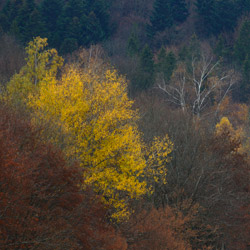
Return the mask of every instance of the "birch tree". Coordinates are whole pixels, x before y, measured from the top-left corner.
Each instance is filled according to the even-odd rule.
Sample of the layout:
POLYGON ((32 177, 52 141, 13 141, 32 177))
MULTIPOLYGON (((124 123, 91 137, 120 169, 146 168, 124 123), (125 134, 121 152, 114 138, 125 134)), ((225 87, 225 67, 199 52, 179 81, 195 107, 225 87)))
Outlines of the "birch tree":
POLYGON ((166 97, 168 101, 180 107, 184 111, 190 110, 194 115, 200 116, 209 106, 214 105, 218 108, 231 89, 235 81, 234 71, 220 72, 220 60, 216 61, 214 59, 203 54, 200 59, 193 57, 189 66, 181 62, 173 74, 169 84, 163 79, 158 80, 157 87, 166 94, 166 97))

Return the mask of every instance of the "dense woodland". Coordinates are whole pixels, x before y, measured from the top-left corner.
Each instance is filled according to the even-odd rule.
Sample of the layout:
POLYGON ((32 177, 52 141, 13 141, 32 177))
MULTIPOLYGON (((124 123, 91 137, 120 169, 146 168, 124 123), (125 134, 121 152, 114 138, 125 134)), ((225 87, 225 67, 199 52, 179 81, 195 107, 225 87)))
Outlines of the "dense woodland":
POLYGON ((250 246, 250 116, 249 112, 250 96, 250 0, 16 0, 5 0, 0 2, 0 230, 0 250, 27 249, 62 250, 67 249, 102 250, 217 250, 248 250, 250 246))

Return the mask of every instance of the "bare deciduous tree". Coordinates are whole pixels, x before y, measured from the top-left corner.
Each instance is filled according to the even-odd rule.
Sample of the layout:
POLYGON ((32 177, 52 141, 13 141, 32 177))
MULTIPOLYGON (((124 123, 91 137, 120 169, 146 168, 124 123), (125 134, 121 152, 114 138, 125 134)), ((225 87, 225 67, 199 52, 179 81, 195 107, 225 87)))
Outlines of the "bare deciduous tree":
POLYGON ((224 72, 220 72, 219 66, 221 61, 214 61, 213 57, 209 57, 203 54, 200 59, 193 57, 190 65, 185 65, 184 63, 180 63, 177 68, 173 74, 169 83, 162 79, 158 79, 157 87, 165 93, 167 97, 167 100, 182 108, 183 112, 188 109, 198 116, 209 106, 214 105, 218 108, 223 100, 227 96, 233 85, 236 81, 233 71, 224 72))

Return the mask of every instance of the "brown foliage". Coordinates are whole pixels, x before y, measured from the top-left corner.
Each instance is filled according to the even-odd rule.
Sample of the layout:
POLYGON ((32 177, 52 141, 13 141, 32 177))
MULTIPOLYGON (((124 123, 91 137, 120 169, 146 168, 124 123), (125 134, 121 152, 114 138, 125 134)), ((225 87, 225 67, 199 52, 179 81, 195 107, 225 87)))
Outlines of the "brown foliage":
POLYGON ((81 191, 82 175, 76 165, 68 167, 61 152, 49 145, 42 143, 38 138, 39 133, 19 114, 18 115, 1 103, 0 108, 0 233, 0 249, 16 249, 123 249, 127 248, 125 242, 106 221, 105 217, 106 211, 91 190, 81 191))
MULTIPOLYGON (((161 136, 167 133, 174 144, 174 149, 171 155, 173 160, 166 166, 167 170, 167 184, 163 187, 158 188, 154 194, 153 198, 154 204, 158 207, 168 205, 172 207, 178 207, 185 215, 198 204, 200 208, 189 227, 193 228, 194 223, 201 234, 192 241, 192 249, 199 249, 206 240, 208 245, 212 245, 214 249, 220 248, 224 245, 229 249, 247 249, 247 244, 249 244, 249 187, 250 172, 249 158, 246 153, 247 149, 242 141, 242 134, 236 129, 231 130, 226 127, 221 130, 221 133, 216 133, 213 119, 196 119, 191 115, 172 108, 165 102, 161 101, 160 96, 155 97, 147 95, 137 99, 137 104, 140 108, 142 115, 140 126, 147 136, 146 140, 150 140, 154 135, 161 136), (183 204, 191 203, 188 206, 183 204), (207 231, 207 224, 210 228, 207 231)), ((245 117, 245 107, 242 105, 231 105, 231 109, 227 109, 233 119, 233 125, 243 124, 247 124, 245 117)), ((223 106, 221 111, 226 112, 223 106)), ((245 135, 244 140, 248 140, 245 135)))
MULTIPOLYGON (((177 249, 175 250, 208 249, 212 249, 211 247, 202 242, 200 242, 201 247, 197 248, 193 246, 193 240, 200 237, 202 230, 210 230, 209 226, 205 228, 201 221, 196 224, 194 223, 199 207, 198 205, 190 209, 188 213, 184 214, 180 209, 168 206, 157 209, 156 208, 144 209, 138 211, 138 213, 134 214, 128 224, 124 228, 128 230, 124 232, 126 233, 128 242, 128 249, 135 250, 170 250, 177 249)), ((183 204, 183 207, 190 204, 183 204)))
POLYGON ((217 131, 212 140, 211 147, 214 157, 216 165, 220 167, 219 169, 221 173, 215 173, 210 180, 210 185, 208 189, 211 193, 215 193, 215 188, 218 189, 219 185, 215 186, 214 184, 224 182, 220 186, 220 196, 214 196, 212 200, 210 195, 207 201, 212 209, 213 213, 213 218, 223 229, 226 241, 229 249, 246 249, 250 244, 249 215, 250 209, 249 205, 250 191, 250 187, 249 183, 250 177, 250 165, 249 158, 245 152, 241 150, 242 144, 240 135, 231 127, 222 123, 223 124, 217 127, 217 131))

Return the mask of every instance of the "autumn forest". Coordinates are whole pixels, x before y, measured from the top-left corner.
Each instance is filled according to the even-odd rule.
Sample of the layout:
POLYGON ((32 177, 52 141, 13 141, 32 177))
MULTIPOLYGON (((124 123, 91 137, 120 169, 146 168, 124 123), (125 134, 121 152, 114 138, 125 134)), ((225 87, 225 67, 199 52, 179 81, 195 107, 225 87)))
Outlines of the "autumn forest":
POLYGON ((1 0, 0 5, 0 249, 7 250, 21 249, 36 250, 227 250, 249 250, 250 243, 250 0, 1 0))

